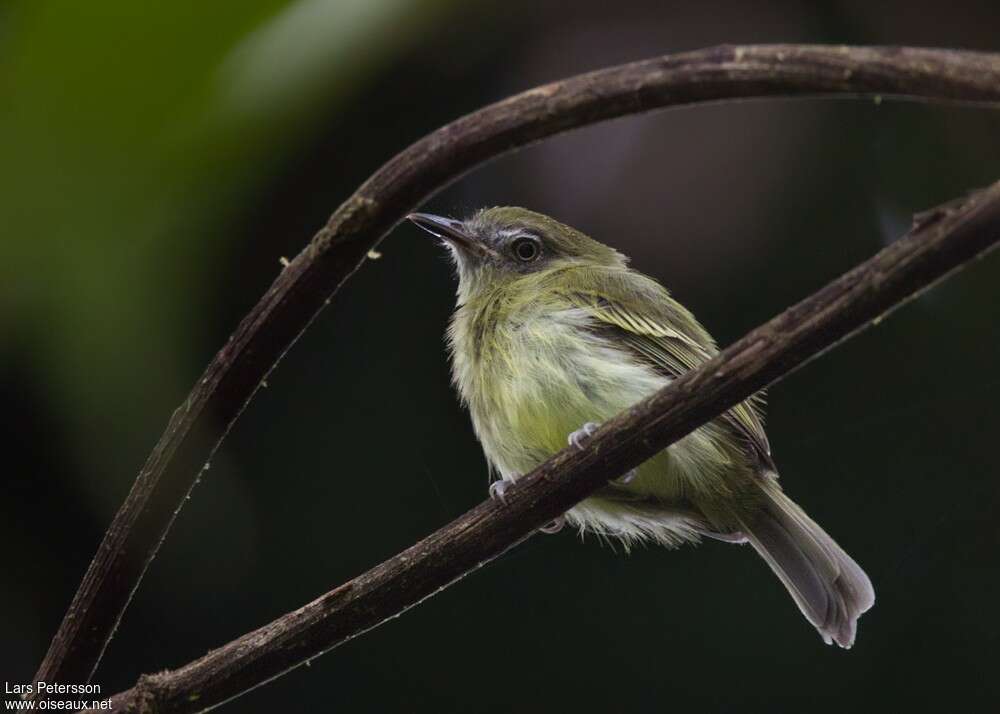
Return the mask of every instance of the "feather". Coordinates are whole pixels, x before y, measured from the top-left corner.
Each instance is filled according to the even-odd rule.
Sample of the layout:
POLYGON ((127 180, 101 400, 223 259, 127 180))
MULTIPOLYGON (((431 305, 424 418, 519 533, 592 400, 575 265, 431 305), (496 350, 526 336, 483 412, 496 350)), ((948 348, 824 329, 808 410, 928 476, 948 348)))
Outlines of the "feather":
MULTIPOLYGON (((646 276, 626 268, 607 267, 595 268, 573 268, 572 284, 555 290, 572 304, 588 310, 598 323, 598 331, 612 341, 627 346, 638 359, 665 376, 672 379, 702 364, 717 353, 714 341, 688 310, 674 300, 666 289, 646 276)), ((761 470, 775 471, 769 443, 762 422, 763 395, 758 395, 735 406, 724 414, 721 421, 745 448, 746 452, 761 470)))

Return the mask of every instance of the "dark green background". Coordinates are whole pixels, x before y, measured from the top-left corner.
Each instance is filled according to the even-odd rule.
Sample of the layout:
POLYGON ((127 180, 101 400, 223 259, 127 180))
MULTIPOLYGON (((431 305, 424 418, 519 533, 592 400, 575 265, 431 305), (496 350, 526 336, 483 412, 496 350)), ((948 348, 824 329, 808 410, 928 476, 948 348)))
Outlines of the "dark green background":
MULTIPOLYGON (((724 42, 792 41, 913 44, 1000 50, 1000 8, 994 3, 676 3, 387 1, 166 3, 6 1, 0 4, 0 383, 2 475, 0 501, 0 680, 22 683, 31 677, 104 531, 167 419, 236 323, 340 201, 390 155, 444 122, 519 89, 613 63, 724 42)), ((241 712, 812 711, 984 711, 997 706, 1000 587, 997 466, 1000 255, 992 255, 770 391, 769 432, 786 488, 869 571, 879 597, 850 653, 823 646, 769 571, 748 549, 719 544, 625 555, 566 533, 530 542, 400 618, 226 707, 241 712)), ((150 569, 96 678, 108 693, 127 687, 142 673, 177 666, 311 599, 405 547, 485 497, 487 473, 479 448, 450 386, 442 337, 455 286, 445 257, 412 226, 401 226, 382 244, 383 259, 365 265, 283 362, 227 439, 150 569)), ((635 266, 669 285, 724 345, 900 236, 913 213, 1000 178, 1000 111, 887 102, 797 100, 718 105, 625 119, 562 136, 476 171, 430 203, 428 209, 458 215, 485 204, 521 204, 553 215, 632 255, 635 266)))

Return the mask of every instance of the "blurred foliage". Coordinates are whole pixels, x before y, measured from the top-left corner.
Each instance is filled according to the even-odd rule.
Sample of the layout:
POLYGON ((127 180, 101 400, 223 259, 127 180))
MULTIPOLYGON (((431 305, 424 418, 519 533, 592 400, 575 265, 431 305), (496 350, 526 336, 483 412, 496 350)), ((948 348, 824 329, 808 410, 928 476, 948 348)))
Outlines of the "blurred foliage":
MULTIPOLYGON (((213 294, 212 269, 240 235, 224 228, 277 161, 301 147, 329 111, 349 98, 357 85, 419 35, 437 5, 425 3, 417 14, 411 0, 386 2, 309 0, 292 4, 270 1, 230 3, 20 2, 5 7, 0 86, 8 100, 0 117, 5 170, 0 176, 4 258, 0 275, 0 326, 24 349, 44 359, 45 389, 54 409, 77 422, 71 428, 95 473, 121 467, 121 442, 147 447, 155 427, 145 418, 148 402, 169 403, 190 380, 184 360, 204 361, 205 354, 192 355, 187 340, 213 294), (124 413, 106 415, 110 403, 124 413)), ((115 493, 103 507, 117 507, 115 493)))
MULTIPOLYGON (((449 3, 444 0, 329 0, 161 3, 0 0, 0 403, 4 410, 0 553, 8 574, 0 588, 0 676, 11 682, 30 678, 108 522, 172 411, 241 316, 342 199, 383 161, 428 130, 515 90, 603 65, 722 42, 801 41, 918 44, 998 50, 996 3, 736 2, 598 2, 449 3)), ((880 597, 849 655, 823 648, 764 566, 742 549, 713 544, 671 552, 643 551, 628 558, 566 535, 533 541, 403 617, 227 707, 235 711, 386 711, 625 711, 697 706, 701 710, 823 711, 980 706, 1000 698, 991 667, 1000 629, 989 615, 1000 594, 995 454, 1000 328, 994 317, 1000 262, 994 255, 771 390, 769 431, 788 490, 870 571, 880 597)), ((486 471, 467 420, 450 390, 442 338, 454 291, 447 262, 414 231, 401 227, 290 353, 226 442, 149 572, 97 677, 108 691, 130 685, 140 673, 180 664, 353 576, 469 507, 485 494, 486 471)), ((668 284, 725 344, 903 233, 910 214, 1000 177, 1000 112, 983 109, 863 102, 796 101, 720 105, 627 119, 561 136, 485 167, 436 198, 430 209, 459 214, 484 204, 518 203, 556 215, 629 253, 637 267, 668 284)))

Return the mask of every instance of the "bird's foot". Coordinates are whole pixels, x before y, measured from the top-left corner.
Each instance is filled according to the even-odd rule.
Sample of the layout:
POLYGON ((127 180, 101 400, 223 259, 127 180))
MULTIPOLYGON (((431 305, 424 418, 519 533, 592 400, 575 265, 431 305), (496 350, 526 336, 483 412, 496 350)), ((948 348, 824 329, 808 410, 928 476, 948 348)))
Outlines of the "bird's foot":
POLYGON ((559 516, 548 524, 538 529, 541 532, 547 534, 555 534, 562 530, 566 523, 566 520, 564 516, 559 516))
POLYGON ((505 494, 512 482, 505 480, 498 480, 490 484, 488 492, 491 499, 498 500, 506 506, 506 502, 505 494))
MULTIPOLYGON (((598 429, 600 425, 594 422, 587 422, 579 429, 571 433, 568 437, 568 444, 579 450, 584 449, 586 440, 590 438, 598 429)), ((637 474, 637 470, 633 468, 625 474, 618 478, 612 481, 621 485, 626 485, 633 481, 637 474)))
POLYGON ((568 444, 579 450, 583 450, 585 441, 591 437, 598 429, 600 425, 594 422, 587 422, 580 428, 568 435, 568 444))

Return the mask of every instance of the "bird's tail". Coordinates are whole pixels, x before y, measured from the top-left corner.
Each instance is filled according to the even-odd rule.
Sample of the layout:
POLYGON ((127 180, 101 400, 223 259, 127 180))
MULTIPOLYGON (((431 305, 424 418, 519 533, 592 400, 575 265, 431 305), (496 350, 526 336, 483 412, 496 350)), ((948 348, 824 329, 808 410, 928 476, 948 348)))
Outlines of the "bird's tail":
POLYGON ((753 515, 740 517, 742 528, 749 541, 781 580, 804 615, 817 629, 827 644, 834 642, 844 648, 850 648, 854 642, 858 618, 874 604, 875 594, 869 578, 856 562, 817 524, 774 483, 769 480, 761 484, 765 497, 762 507, 754 511, 753 515))

